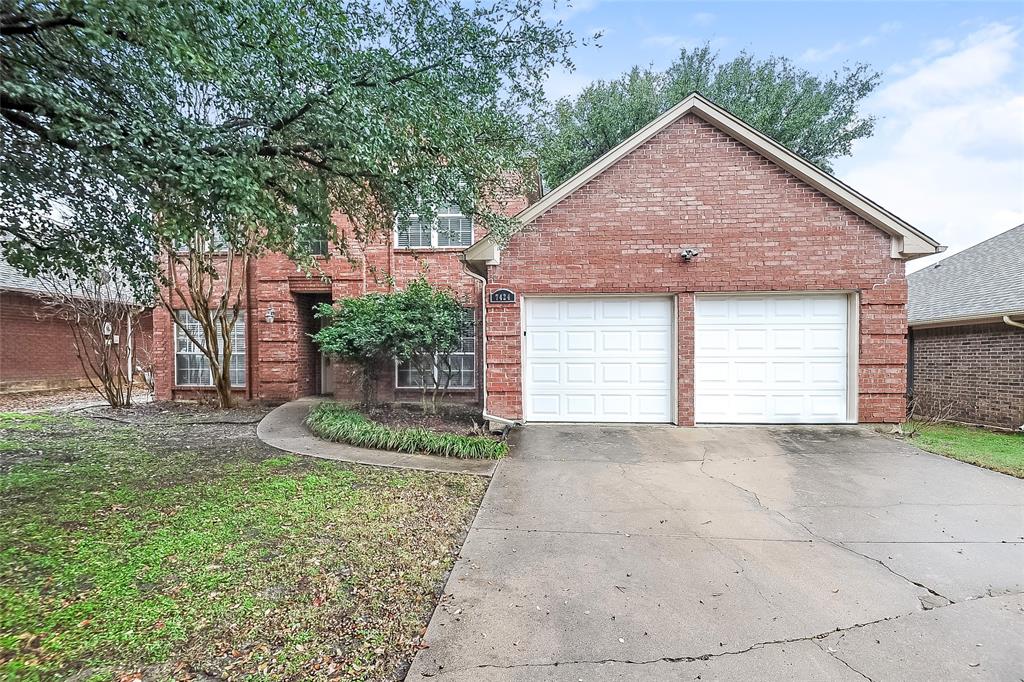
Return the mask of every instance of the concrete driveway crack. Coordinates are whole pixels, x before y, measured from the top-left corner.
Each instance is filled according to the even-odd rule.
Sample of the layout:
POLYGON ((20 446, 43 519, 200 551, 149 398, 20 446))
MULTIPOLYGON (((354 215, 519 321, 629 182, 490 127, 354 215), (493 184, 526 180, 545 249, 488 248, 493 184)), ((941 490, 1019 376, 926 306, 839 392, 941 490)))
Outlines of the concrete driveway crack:
POLYGON ((892 574, 913 585, 928 592, 932 599, 922 599, 922 608, 926 610, 956 602, 942 595, 933 589, 898 572, 881 560, 857 551, 839 542, 812 531, 807 525, 791 518, 777 509, 771 508, 764 504, 756 492, 743 487, 728 479, 708 473, 704 468, 705 460, 701 461, 700 472, 712 479, 727 483, 752 498, 758 506, 770 513, 774 513, 788 522, 804 530, 807 534, 816 539, 862 558, 877 563, 892 574))
POLYGON ((447 671, 440 671, 441 675, 451 672, 474 669, 508 669, 556 667, 566 665, 595 665, 614 664, 647 665, 659 663, 688 663, 712 660, 721 657, 742 655, 765 647, 819 640, 837 633, 843 633, 883 622, 896 620, 905 616, 920 612, 915 612, 887 617, 839 628, 809 636, 769 640, 755 643, 740 649, 689 656, 667 656, 642 660, 612 658, 571 660, 537 663, 525 663, 501 665, 497 664, 483 664, 447 671))
MULTIPOLYGON (((813 643, 821 649, 824 653, 864 679, 870 682, 874 682, 873 678, 856 668, 847 661, 838 655, 837 651, 828 646, 824 646, 821 641, 815 640, 813 643)), ((837 646, 845 636, 845 631, 836 642, 837 646)))

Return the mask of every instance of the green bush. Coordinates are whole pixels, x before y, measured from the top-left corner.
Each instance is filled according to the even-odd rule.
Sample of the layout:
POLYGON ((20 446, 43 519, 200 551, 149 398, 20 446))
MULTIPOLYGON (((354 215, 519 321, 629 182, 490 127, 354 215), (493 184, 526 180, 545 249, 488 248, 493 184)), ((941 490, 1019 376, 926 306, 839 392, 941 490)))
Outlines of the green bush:
POLYGON ((439 433, 417 428, 394 429, 371 420, 359 413, 336 403, 324 402, 315 407, 307 417, 306 423, 315 434, 324 439, 363 447, 410 453, 422 453, 467 459, 496 459, 505 456, 508 451, 507 444, 484 436, 470 436, 446 433, 439 433))

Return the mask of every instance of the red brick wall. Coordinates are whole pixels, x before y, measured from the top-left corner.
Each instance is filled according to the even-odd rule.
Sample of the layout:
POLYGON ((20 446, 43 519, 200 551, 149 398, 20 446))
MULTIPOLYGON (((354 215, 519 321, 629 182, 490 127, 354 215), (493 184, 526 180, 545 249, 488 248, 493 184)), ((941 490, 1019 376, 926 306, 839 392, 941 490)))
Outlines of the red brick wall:
POLYGON ((0 291, 0 392, 29 389, 44 389, 53 387, 87 385, 86 376, 77 357, 71 332, 66 323, 55 319, 38 319, 35 314, 41 309, 38 300, 30 295, 9 291, 0 291))
MULTIPOLYGON (((693 423, 692 349, 694 292, 839 290, 860 292, 859 420, 866 422, 896 422, 905 417, 906 287, 903 262, 891 258, 889 237, 850 211, 693 115, 686 115, 547 212, 513 239, 502 254, 501 265, 490 267, 488 290, 507 287, 520 294, 679 293, 679 332, 678 423, 693 423), (697 247, 701 253, 692 263, 684 263, 678 254, 683 247, 697 247)), ((498 305, 488 307, 488 412, 510 418, 522 418, 519 307, 498 305)))
MULTIPOLYGON (((74 346, 73 336, 67 323, 47 316, 37 317, 40 307, 39 301, 32 295, 10 291, 0 291, 0 392, 9 392, 31 390, 45 390, 89 385, 86 374, 82 367, 74 346)), ((142 314, 134 333, 137 360, 144 360, 148 355, 153 333, 151 314, 147 311, 142 314)), ((119 336, 125 341, 124 331, 119 336)))
POLYGON ((1024 331, 1002 323, 912 330, 912 373, 911 391, 915 415, 1017 430, 1024 422, 1024 331))
MULTIPOLYGON (((479 308, 479 283, 463 271, 457 248, 427 249, 394 249, 393 235, 388 234, 363 247, 353 242, 352 260, 337 256, 317 260, 321 272, 308 276, 298 271, 296 264, 279 254, 270 254, 252 262, 248 279, 252 289, 244 295, 249 311, 248 351, 251 357, 248 385, 238 396, 255 400, 282 401, 319 392, 319 357, 307 334, 317 329, 309 308, 317 300, 335 300, 372 291, 386 291, 392 284, 401 287, 421 274, 434 284, 447 285, 465 306, 479 308), (267 308, 275 309, 274 323, 265 322, 267 308)), ((158 399, 189 398, 212 392, 190 388, 177 389, 174 384, 174 330, 169 316, 163 308, 156 310, 154 340, 158 399)), ((393 363, 384 363, 378 388, 378 396, 383 400, 419 400, 419 390, 396 390, 393 363)), ((347 363, 334 363, 335 396, 345 399, 354 399, 360 396, 358 377, 347 363)), ((451 401, 478 403, 481 390, 479 380, 475 389, 450 391, 451 401)), ((519 211, 522 204, 509 204, 509 211, 519 211)), ((338 217, 339 227, 345 231, 345 218, 338 217)))

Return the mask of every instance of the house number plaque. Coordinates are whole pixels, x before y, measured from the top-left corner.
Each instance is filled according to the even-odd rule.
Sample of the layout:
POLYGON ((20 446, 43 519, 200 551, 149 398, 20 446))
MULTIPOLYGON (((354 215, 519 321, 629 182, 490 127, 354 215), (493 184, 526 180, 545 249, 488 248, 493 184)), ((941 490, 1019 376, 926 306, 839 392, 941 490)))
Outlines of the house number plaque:
POLYGON ((506 289, 499 289, 492 292, 489 297, 489 302, 493 304, 508 304, 515 303, 516 299, 516 295, 513 291, 506 289))

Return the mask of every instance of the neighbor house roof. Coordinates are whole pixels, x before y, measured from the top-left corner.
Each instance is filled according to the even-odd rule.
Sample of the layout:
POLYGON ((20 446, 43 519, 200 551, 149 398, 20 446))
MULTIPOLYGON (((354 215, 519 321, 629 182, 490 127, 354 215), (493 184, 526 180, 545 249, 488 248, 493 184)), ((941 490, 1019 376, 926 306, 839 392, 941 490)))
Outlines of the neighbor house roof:
MULTIPOLYGON (((892 257, 909 259, 933 254, 945 250, 938 242, 798 155, 697 93, 693 93, 682 101, 516 216, 520 224, 525 226, 663 130, 687 114, 692 114, 746 145, 863 218, 892 237, 892 257)), ((500 259, 500 250, 495 237, 489 235, 467 249, 463 257, 468 261, 495 263, 500 259)))
POLYGON ((16 291, 26 293, 40 293, 45 291, 43 284, 39 279, 26 276, 12 266, 0 255, 0 290, 16 291))
POLYGON ((989 318, 1024 315, 1024 223, 908 276, 908 320, 911 326, 926 324, 964 322, 989 318))
MULTIPOLYGON (((33 295, 46 293, 47 289, 42 280, 38 278, 26 276, 9 263, 0 254, 0 291, 11 291, 33 295)), ((104 285, 105 289, 109 292, 109 296, 118 297, 128 302, 135 302, 136 298, 128 286, 122 285, 119 290, 112 285, 104 285)), ((84 288, 77 286, 72 286, 69 293, 78 298, 89 298, 95 295, 84 288)), ((65 287, 61 287, 63 291, 68 291, 65 287)))

